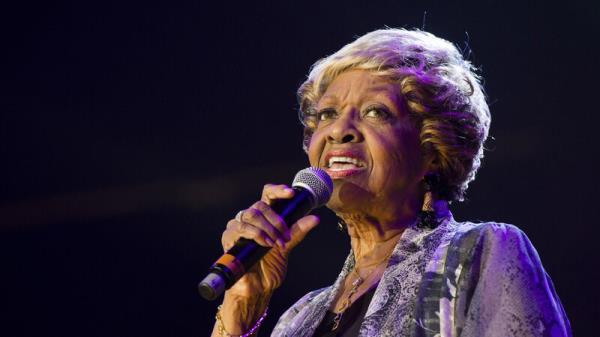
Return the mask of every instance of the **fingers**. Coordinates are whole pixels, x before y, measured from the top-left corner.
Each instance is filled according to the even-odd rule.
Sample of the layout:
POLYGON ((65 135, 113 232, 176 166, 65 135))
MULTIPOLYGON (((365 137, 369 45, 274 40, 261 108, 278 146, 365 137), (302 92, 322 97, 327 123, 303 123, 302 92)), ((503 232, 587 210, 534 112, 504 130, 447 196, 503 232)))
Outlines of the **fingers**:
POLYGON ((285 248, 285 243, 291 238, 289 230, 283 219, 270 208, 266 203, 260 201, 257 202, 248 209, 242 213, 241 218, 242 222, 249 224, 262 230, 272 241, 277 243, 281 248, 285 248))
POLYGON ((278 247, 284 251, 288 252, 300 242, 306 235, 311 230, 319 223, 319 219, 315 216, 308 216, 301 219, 291 228, 286 224, 280 216, 271 209, 270 205, 274 200, 281 199, 288 199, 293 197, 295 191, 286 185, 278 185, 266 184, 263 189, 261 200, 257 202, 247 209, 238 213, 234 219, 228 222, 227 227, 222 237, 222 243, 225 251, 231 248, 240 237, 253 240, 261 246, 270 247, 278 247))
POLYGON ((294 194, 294 190, 286 185, 281 184, 281 185, 266 184, 263 189, 262 193, 261 200, 267 204, 270 205, 273 200, 280 199, 288 199, 292 198, 294 194))
POLYGON ((275 243, 267 233, 261 229, 251 224, 245 222, 241 222, 234 219, 228 222, 227 228, 223 234, 222 241, 224 251, 228 250, 234 245, 237 240, 241 237, 253 240, 261 246, 270 247, 277 247, 287 254, 303 240, 309 232, 319 224, 319 218, 314 215, 308 215, 297 221, 290 229, 290 239, 285 243, 275 243))
POLYGON ((227 250, 237 238, 242 237, 254 240, 259 244, 268 247, 273 247, 276 243, 280 248, 284 249, 287 241, 291 239, 290 231, 281 217, 277 214, 263 201, 258 201, 249 208, 238 213, 235 218, 229 222, 222 239, 223 247, 227 250))
POLYGON ((290 232, 291 236, 291 240, 287 243, 287 249, 288 251, 292 249, 300 243, 306 236, 309 232, 319 224, 320 220, 317 216, 313 215, 308 215, 298 220, 291 228, 290 232))
POLYGON ((227 223, 227 228, 222 236, 222 244, 225 251, 229 250, 235 243, 239 238, 244 238, 252 240, 262 246, 269 247, 274 247, 274 242, 265 233, 258 228, 246 223, 240 222, 236 220, 232 220, 227 223))
POLYGON ((287 225, 281 217, 270 207, 266 203, 262 201, 258 201, 252 206, 250 210, 255 210, 259 213, 254 212, 257 217, 259 221, 264 219, 267 223, 262 222, 266 227, 270 234, 273 232, 277 237, 282 239, 285 241, 289 241, 291 238, 289 229, 287 225))

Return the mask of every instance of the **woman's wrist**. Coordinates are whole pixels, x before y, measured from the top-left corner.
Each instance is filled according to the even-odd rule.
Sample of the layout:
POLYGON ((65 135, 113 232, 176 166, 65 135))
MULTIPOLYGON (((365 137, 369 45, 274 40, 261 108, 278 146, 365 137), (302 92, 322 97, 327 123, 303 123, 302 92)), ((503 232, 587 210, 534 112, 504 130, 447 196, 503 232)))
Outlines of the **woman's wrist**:
POLYGON ((217 325, 221 324, 224 331, 231 335, 242 335, 250 331, 264 315, 271 297, 271 293, 267 294, 263 294, 251 297, 240 296, 226 292, 224 298, 223 302, 219 309, 220 322, 217 322, 217 325))
POLYGON ((220 313, 223 305, 219 305, 217 313, 215 317, 217 321, 215 327, 219 336, 220 337, 250 337, 257 333, 262 323, 267 316, 268 306, 262 315, 258 319, 255 324, 244 333, 242 334, 232 334, 228 332, 225 328, 220 313))

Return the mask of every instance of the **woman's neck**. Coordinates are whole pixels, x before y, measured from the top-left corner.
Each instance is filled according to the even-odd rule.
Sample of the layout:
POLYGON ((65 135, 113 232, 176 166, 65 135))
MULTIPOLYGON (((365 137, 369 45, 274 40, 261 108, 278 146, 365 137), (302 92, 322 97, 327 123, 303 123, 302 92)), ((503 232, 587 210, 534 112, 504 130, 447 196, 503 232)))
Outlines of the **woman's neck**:
POLYGON ((346 215, 342 217, 346 225, 351 240, 351 244, 355 259, 357 268, 365 268, 383 263, 390 255, 404 231, 414 220, 414 216, 409 220, 392 223, 381 222, 376 219, 364 216, 352 215, 346 215))
MULTIPOLYGON (((387 217, 388 220, 382 221, 377 218, 365 215, 355 214, 338 214, 346 223, 349 236, 357 267, 365 266, 366 267, 381 263, 388 258, 398 242, 405 229, 414 224, 417 216, 417 210, 408 212, 403 212, 393 217, 387 217)), ((444 217, 449 213, 448 209, 448 205, 446 201, 435 200, 429 199, 431 195, 426 195, 424 205, 427 211, 434 211, 438 217, 444 217)))

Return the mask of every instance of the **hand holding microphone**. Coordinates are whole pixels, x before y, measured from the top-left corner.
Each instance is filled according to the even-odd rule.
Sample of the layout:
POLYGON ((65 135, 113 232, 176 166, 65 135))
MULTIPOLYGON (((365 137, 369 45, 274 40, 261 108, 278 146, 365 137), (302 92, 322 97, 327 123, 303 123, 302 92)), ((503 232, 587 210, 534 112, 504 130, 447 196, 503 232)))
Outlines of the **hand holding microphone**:
POLYGON ((327 203, 333 189, 331 180, 325 172, 316 168, 308 168, 298 172, 291 189, 284 185, 265 185, 261 199, 249 208, 239 213, 236 218, 228 222, 227 227, 222 237, 222 244, 226 253, 213 264, 209 271, 209 275, 199 284, 199 291, 204 298, 212 300, 218 297, 225 289, 230 288, 230 292, 242 297, 251 297, 259 294, 271 292, 281 284, 285 275, 288 254, 320 220, 315 216, 305 216, 313 209, 327 203))

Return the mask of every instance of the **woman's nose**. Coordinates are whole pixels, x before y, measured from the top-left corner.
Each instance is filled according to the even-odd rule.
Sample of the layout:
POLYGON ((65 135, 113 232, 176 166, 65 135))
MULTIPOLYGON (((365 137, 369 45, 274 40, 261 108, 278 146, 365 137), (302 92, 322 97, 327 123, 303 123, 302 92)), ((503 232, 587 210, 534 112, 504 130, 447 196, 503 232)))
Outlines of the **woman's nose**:
POLYGON ((334 121, 332 125, 329 133, 326 139, 331 143, 338 143, 336 144, 359 142, 363 139, 361 132, 357 128, 356 122, 353 117, 354 114, 344 114, 334 121))

